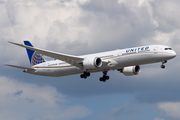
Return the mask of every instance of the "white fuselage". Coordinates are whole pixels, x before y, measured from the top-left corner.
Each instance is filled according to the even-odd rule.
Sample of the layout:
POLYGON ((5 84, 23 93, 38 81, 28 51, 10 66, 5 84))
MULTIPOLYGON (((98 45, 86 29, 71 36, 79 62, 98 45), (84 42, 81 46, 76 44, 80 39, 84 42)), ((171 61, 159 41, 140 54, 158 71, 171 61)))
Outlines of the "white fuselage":
MULTIPOLYGON (((172 49, 167 46, 161 45, 149 45, 147 46, 143 46, 118 50, 111 51, 107 52, 98 53, 94 54, 84 55, 81 57, 87 58, 94 57, 98 57, 102 59, 103 61, 107 61, 107 64, 102 64, 102 66, 100 68, 90 69, 85 70, 91 73, 96 72, 114 70, 118 69, 119 70, 124 68, 125 67, 139 65, 148 64, 152 63, 161 62, 164 60, 168 60, 173 58, 177 55, 176 54, 172 49)), ((72 65, 62 61, 58 60, 51 60, 53 61, 48 61, 31 67, 36 69, 32 70, 26 69, 25 72, 38 75, 47 76, 52 76, 56 77, 61 76, 76 74, 79 74, 84 72, 84 70, 72 65)))

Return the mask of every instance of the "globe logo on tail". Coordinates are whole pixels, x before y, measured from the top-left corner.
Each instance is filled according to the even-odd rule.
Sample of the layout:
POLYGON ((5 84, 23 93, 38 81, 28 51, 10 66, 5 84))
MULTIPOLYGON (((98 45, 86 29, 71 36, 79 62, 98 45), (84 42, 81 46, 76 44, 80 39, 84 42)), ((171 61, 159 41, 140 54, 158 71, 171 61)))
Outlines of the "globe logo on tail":
POLYGON ((32 66, 37 64, 45 62, 45 60, 43 59, 41 55, 36 52, 34 52, 33 56, 32 54, 31 64, 32 66))

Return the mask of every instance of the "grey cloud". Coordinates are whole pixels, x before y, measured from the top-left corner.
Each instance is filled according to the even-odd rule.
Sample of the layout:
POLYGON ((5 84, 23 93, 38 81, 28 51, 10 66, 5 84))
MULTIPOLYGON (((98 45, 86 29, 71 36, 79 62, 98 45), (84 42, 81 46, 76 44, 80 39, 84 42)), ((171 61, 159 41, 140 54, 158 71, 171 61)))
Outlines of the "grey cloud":
POLYGON ((123 106, 125 107, 115 108, 111 109, 109 113, 103 114, 96 116, 98 119, 103 120, 113 120, 124 119, 128 120, 135 119, 140 115, 142 114, 142 111, 138 109, 134 109, 127 106, 123 106))
POLYGON ((150 15, 148 13, 147 9, 144 7, 140 7, 135 9, 136 11, 131 10, 129 6, 125 5, 124 3, 118 4, 117 1, 104 1, 100 0, 101 1, 89 1, 91 2, 82 6, 82 9, 85 10, 84 14, 85 15, 80 18, 81 23, 88 27, 91 33, 90 34, 90 40, 95 40, 95 39, 99 41, 98 44, 94 44, 92 45, 96 48, 95 50, 103 49, 104 51, 107 47, 110 49, 118 48, 122 48, 124 46, 128 47, 133 46, 139 45, 141 41, 142 38, 146 38, 152 36, 154 33, 155 26, 151 23, 150 19, 150 15), (111 6, 110 3, 108 2, 111 2, 111 6), (131 45, 128 44, 131 43, 131 45))
POLYGON ((85 10, 89 12, 98 13, 96 14, 100 13, 100 14, 102 13, 108 15, 110 17, 116 17, 116 15, 120 15, 125 16, 129 15, 130 11, 131 10, 127 8, 124 3, 118 4, 118 0, 110 1, 112 0, 107 0, 105 1, 101 0, 97 1, 95 0, 91 0, 91 1, 86 4, 85 4, 81 6, 83 10, 85 10))
POLYGON ((49 41, 46 47, 48 48, 46 49, 52 49, 52 47, 54 51, 57 51, 61 53, 75 54, 78 55, 83 54, 83 53, 82 49, 86 51, 86 48, 88 45, 87 41, 84 40, 83 36, 85 36, 85 35, 84 31, 79 31, 78 35, 78 39, 74 38, 69 38, 67 37, 72 35, 70 34, 74 34, 68 31, 71 31, 71 27, 70 29, 69 25, 63 23, 59 21, 54 21, 53 24, 54 25, 50 28, 46 39, 49 40, 49 41), (59 36, 57 39, 57 35, 59 36), (53 41, 53 42, 51 41, 52 39, 53 41), (62 41, 60 40, 63 39, 62 41))
POLYGON ((7 0, 9 1, 6 3, 7 16, 9 21, 12 27, 13 26, 17 24, 17 19, 16 18, 18 17, 16 17, 18 13, 18 9, 16 7, 15 2, 7 0))
POLYGON ((5 77, 0 77, 1 83, 1 89, 5 88, 3 92, 2 89, 0 93, 1 99, 0 105, 3 110, 1 112, 1 118, 12 119, 29 119, 33 118, 37 120, 41 118, 35 116, 39 116, 46 120, 46 118, 53 119, 74 119, 83 118, 91 114, 91 111, 84 106, 82 105, 72 105, 75 103, 70 103, 70 101, 67 101, 71 104, 69 105, 68 105, 62 94, 56 91, 56 88, 47 85, 45 86, 38 87, 38 86, 34 84, 30 84, 23 82, 17 81, 13 79, 9 79, 5 77), (16 97, 12 96, 11 92, 18 88, 22 90, 17 90, 13 95, 17 96, 16 97), (24 90, 26 94, 22 94, 24 90), (4 114, 7 113, 9 114, 4 114))
POLYGON ((25 99, 27 102, 32 103, 35 101, 31 99, 26 98, 28 99, 25 99))
POLYGON ((52 120, 47 118, 46 118, 40 116, 36 117, 29 120, 52 120))
POLYGON ((158 21, 159 25, 158 29, 164 32, 169 32, 180 28, 179 17, 179 7, 180 1, 176 0, 171 1, 165 0, 158 0, 155 2, 150 2, 153 8, 153 14, 154 18, 158 21))
POLYGON ((115 117, 120 118, 135 118, 139 115, 142 114, 142 111, 137 109, 125 108, 115 108, 117 109, 112 109, 111 111, 115 117))
POLYGON ((140 93, 136 95, 135 96, 134 102, 141 103, 147 103, 152 104, 160 102, 168 102, 172 101, 175 102, 179 102, 180 100, 179 94, 178 93, 174 93, 172 90, 168 92, 165 93, 164 91, 158 92, 157 90, 155 91, 149 91, 140 93))
POLYGON ((21 90, 16 90, 18 91, 14 93, 14 96, 19 96, 24 92, 21 90))
POLYGON ((0 1, 0 4, 4 4, 5 2, 4 1, 0 1))
POLYGON ((39 116, 36 117, 29 120, 50 120, 50 119, 39 116))

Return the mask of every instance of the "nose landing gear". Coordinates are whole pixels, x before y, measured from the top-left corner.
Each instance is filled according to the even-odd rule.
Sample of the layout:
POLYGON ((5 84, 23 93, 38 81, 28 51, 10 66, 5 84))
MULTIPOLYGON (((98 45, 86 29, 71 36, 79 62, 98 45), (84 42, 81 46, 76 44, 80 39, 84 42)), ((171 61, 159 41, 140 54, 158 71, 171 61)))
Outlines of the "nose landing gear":
POLYGON ((165 65, 164 64, 168 62, 165 60, 163 61, 162 62, 161 68, 164 69, 165 67, 165 65))

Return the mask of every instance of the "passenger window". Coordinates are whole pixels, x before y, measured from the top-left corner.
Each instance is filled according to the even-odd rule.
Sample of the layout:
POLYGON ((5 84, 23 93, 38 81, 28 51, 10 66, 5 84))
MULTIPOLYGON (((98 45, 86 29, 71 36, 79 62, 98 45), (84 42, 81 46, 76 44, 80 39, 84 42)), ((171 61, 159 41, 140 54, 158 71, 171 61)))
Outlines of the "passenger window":
POLYGON ((165 48, 165 50, 168 50, 168 48, 165 48))

